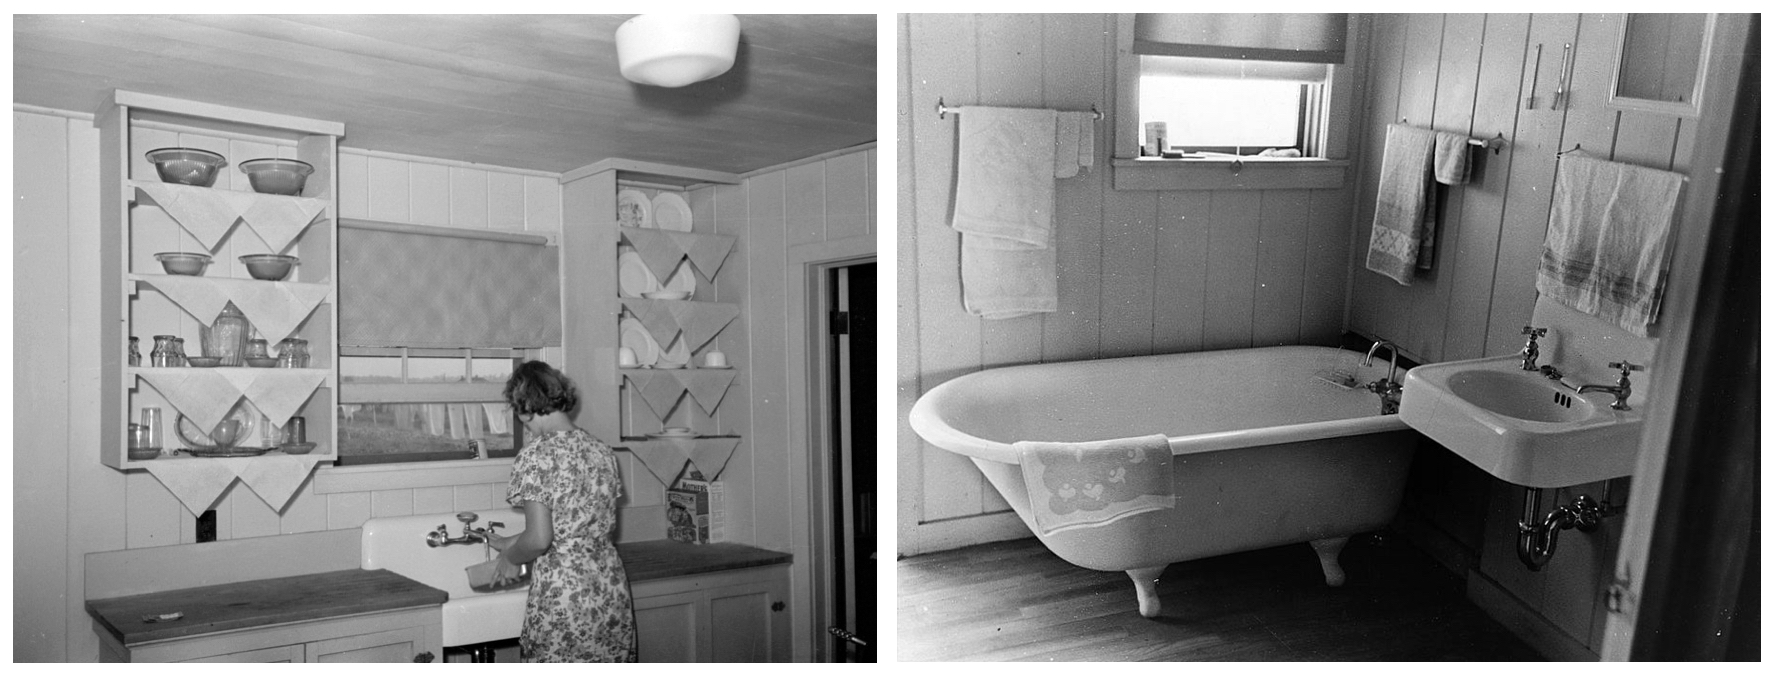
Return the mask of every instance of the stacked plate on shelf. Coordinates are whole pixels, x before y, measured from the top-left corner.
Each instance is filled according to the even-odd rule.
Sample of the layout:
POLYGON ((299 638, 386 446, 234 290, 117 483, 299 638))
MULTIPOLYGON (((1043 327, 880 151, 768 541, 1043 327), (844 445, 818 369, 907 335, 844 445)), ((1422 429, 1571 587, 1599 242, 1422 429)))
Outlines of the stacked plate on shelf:
POLYGON ((662 285, 644 262, 638 253, 627 247, 619 247, 619 292, 622 297, 636 298, 649 297, 650 293, 666 293, 658 299, 686 299, 693 296, 697 286, 696 277, 687 259, 680 260, 671 277, 662 285))

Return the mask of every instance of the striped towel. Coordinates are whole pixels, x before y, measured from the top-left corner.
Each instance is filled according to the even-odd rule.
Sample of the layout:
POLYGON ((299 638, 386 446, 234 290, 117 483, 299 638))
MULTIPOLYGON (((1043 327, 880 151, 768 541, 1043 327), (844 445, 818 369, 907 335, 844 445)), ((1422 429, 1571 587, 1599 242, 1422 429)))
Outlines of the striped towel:
POLYGON ((1637 336, 1647 336, 1647 326, 1656 320, 1662 289, 1666 241, 1684 177, 1679 174, 1569 154, 1560 159, 1544 249, 1537 268, 1536 287, 1540 293, 1571 308, 1614 323, 1637 336))

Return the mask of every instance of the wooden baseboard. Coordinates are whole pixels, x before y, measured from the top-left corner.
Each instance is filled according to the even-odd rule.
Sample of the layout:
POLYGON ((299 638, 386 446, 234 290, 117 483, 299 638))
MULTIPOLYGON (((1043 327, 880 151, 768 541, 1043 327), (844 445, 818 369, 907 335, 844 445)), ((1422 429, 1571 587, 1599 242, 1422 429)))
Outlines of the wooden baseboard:
POLYGON ((1551 660, 1573 662, 1596 662, 1600 660, 1599 655, 1540 615, 1493 580, 1477 571, 1467 574, 1468 597, 1471 601, 1514 635, 1551 660))

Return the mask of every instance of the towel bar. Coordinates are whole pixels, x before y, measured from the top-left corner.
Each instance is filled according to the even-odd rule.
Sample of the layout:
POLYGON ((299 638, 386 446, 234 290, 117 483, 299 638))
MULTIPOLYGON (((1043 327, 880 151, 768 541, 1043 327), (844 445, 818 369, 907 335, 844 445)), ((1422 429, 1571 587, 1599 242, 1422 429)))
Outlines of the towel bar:
MULTIPOLYGON (((963 106, 946 106, 941 97, 935 107, 940 119, 945 119, 947 114, 960 114, 964 108, 963 106)), ((1092 105, 1090 110, 1094 120, 1103 120, 1104 114, 1098 109, 1096 105, 1092 105)))

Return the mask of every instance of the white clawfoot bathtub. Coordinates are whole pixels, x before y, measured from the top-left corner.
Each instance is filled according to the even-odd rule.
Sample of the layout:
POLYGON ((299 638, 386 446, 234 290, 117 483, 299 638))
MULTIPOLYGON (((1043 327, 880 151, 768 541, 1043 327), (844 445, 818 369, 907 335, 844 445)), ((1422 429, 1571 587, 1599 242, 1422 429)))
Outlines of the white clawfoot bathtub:
POLYGON ((1160 610, 1155 583, 1167 564, 1305 541, 1318 553, 1327 584, 1338 587, 1345 580, 1336 558, 1350 535, 1382 528, 1393 519, 1401 497, 1416 437, 1396 415, 1381 416, 1379 397, 1359 386, 1346 389, 1315 376, 1344 372, 1363 385, 1386 376, 1387 362, 1377 357, 1372 367, 1360 367, 1360 353, 1325 347, 1272 347, 1008 367, 967 374, 931 389, 914 404, 909 422, 918 435, 940 448, 968 456, 1051 551, 1069 562, 1090 569, 1127 572, 1135 583, 1141 615, 1154 618, 1160 610), (1171 452, 1175 508, 1132 515, 1107 524, 1041 535, 1032 515, 1014 441, 1084 442, 1148 435, 1167 435, 1171 452))

